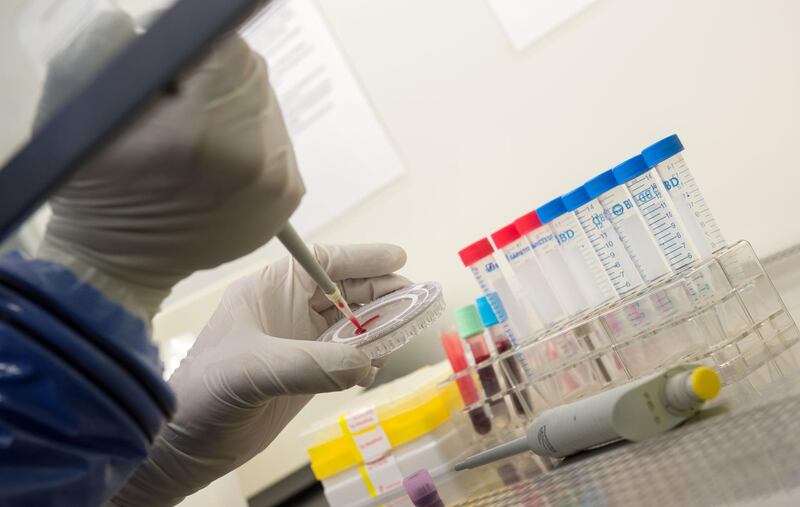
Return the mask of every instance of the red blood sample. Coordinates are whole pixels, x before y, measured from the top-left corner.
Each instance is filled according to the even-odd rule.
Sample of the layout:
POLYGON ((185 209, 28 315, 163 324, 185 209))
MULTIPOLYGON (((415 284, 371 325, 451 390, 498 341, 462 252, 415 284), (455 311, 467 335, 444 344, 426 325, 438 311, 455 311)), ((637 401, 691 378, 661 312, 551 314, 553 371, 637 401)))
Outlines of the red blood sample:
POLYGON ((468 412, 473 427, 478 434, 485 435, 491 431, 491 421, 483 407, 479 407, 473 409, 468 412))
POLYGON ((356 335, 361 334, 362 334, 366 331, 362 326, 360 322, 354 317, 348 317, 348 318, 355 328, 356 329, 355 333, 356 335))
MULTIPOLYGON (((494 369, 490 366, 478 368, 478 375, 485 394, 488 398, 497 394, 501 391, 501 385, 494 369)), ((484 363, 490 359, 490 354, 484 339, 483 334, 477 334, 466 339, 472 351, 473 357, 477 365, 484 363)))
MULTIPOLYGON (((524 382, 525 377, 521 367, 515 357, 511 356, 503 360, 503 362, 507 368, 508 374, 512 377, 510 380, 513 385, 519 385, 524 382)), ((512 393, 511 400, 517 414, 524 416, 525 412, 520 393, 512 393)), ((511 349, 511 342, 507 339, 501 341, 499 340, 494 343, 498 354, 501 354, 506 351, 511 349)))
POLYGON ((365 321, 358 326, 356 328, 355 335, 360 335, 366 332, 367 331, 366 326, 380 318, 380 315, 376 314, 365 321))
MULTIPOLYGON (((453 329, 442 332, 441 339, 443 347, 453 370, 456 374, 467 369, 468 365, 465 355, 463 345, 457 333, 453 329)), ((465 405, 470 405, 478 401, 479 397, 477 388, 473 381, 472 377, 468 375, 464 375, 456 379, 456 383, 465 405)), ((491 420, 485 411, 483 407, 477 407, 468 412, 473 427, 477 433, 483 435, 491 431, 491 420)))

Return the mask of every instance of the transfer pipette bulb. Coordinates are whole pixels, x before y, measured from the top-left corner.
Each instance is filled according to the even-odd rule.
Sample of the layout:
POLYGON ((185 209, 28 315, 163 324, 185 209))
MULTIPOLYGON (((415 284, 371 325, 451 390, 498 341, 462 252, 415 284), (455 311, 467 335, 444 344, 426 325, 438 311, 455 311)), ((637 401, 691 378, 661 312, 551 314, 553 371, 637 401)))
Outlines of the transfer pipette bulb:
POLYGON ((636 155, 615 167, 612 172, 618 184, 625 185, 630 192, 634 202, 640 211, 650 232, 668 263, 671 270, 676 272, 686 268, 700 256, 668 194, 660 177, 655 169, 649 168, 641 155, 636 155))
POLYGON ((647 166, 656 170, 674 205, 688 233, 703 259, 726 245, 725 241, 714 217, 690 170, 683 157, 684 147, 677 135, 673 134, 655 143, 642 151, 642 155, 647 166))

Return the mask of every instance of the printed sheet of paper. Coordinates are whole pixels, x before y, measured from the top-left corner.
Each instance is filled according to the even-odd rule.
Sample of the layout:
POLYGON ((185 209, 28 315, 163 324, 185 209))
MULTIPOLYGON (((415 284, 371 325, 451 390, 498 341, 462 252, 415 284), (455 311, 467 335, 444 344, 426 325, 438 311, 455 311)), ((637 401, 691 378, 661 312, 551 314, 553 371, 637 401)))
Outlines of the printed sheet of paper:
POLYGON ((292 218, 292 223, 301 234, 309 233, 356 204, 377 189, 398 177, 404 170, 403 165, 338 47, 333 37, 312 0, 282 0, 274 3, 244 28, 242 32, 253 47, 265 56, 270 68, 270 79, 280 103, 296 153, 307 191, 301 206, 292 218))
MULTIPOLYGON (((306 193, 300 206, 291 218, 291 222, 301 235, 307 235, 351 209, 371 194, 397 178, 405 171, 403 164, 313 0, 276 0, 240 30, 245 38, 268 62, 270 79, 286 121, 306 188, 306 193)), ((211 271, 197 273, 177 286, 168 300, 169 304, 225 277, 235 274, 276 254, 273 244, 211 271)))

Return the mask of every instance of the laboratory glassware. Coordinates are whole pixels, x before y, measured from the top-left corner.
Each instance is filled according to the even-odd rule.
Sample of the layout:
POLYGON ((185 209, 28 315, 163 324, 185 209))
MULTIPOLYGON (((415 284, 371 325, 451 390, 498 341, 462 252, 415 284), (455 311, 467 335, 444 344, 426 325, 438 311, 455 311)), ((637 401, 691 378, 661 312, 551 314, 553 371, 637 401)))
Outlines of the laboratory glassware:
MULTIPOLYGON (((489 301, 488 296, 482 296, 476 299, 476 305, 481 321, 493 343, 498 356, 512 349, 512 345, 503 328, 502 324, 507 318, 499 300, 495 301, 503 311, 500 315, 496 314, 489 301)), ((517 358, 512 355, 508 355, 502 361, 506 377, 513 388, 518 388, 526 382, 523 371, 517 358)), ((530 409, 527 399, 523 400, 527 393, 514 392, 511 396, 511 400, 517 413, 521 416, 528 416, 530 409)))
POLYGON ((635 155, 612 169, 616 182, 627 187, 649 230, 667 261, 672 271, 679 271, 686 268, 700 256, 671 200, 657 171, 649 168, 641 155, 635 155))
POLYGON ((566 207, 574 213, 594 250, 603 268, 618 294, 622 296, 644 285, 644 281, 622 242, 619 235, 604 212, 601 203, 595 198, 591 198, 586 188, 582 186, 562 196, 566 207))
POLYGON ((578 314, 587 307, 587 303, 559 249, 557 240, 554 235, 552 230, 547 224, 553 217, 548 213, 549 209, 546 205, 517 219, 514 223, 520 233, 526 237, 536 257, 549 285, 553 290, 561 307, 569 317, 578 314), (542 211, 549 214, 544 217, 539 216, 542 211))
POLYGON ((602 216, 610 222, 642 278, 644 282, 649 283, 671 272, 669 265, 651 234, 645 221, 639 209, 634 203, 633 199, 627 187, 618 183, 612 170, 608 170, 586 182, 584 186, 590 198, 597 200, 602 207, 602 216))
MULTIPOLYGON (((607 302, 620 298, 591 243, 573 211, 583 199, 577 199, 574 191, 560 198, 560 206, 553 204, 560 215, 553 219, 551 224, 559 244, 562 254, 590 307, 597 307, 607 302)), ((585 192, 580 187, 578 193, 585 192)))
POLYGON ((457 309, 454 313, 454 318, 459 335, 468 345, 477 368, 478 377, 485 396, 489 399, 489 405, 495 420, 500 420, 502 425, 507 425, 509 421, 509 413, 504 398, 491 399, 503 391, 503 387, 491 361, 491 354, 484 335, 484 329, 475 305, 471 304, 457 309))
POLYGON ((647 166, 656 170, 694 244, 698 248, 700 256, 704 258, 726 245, 725 241, 714 217, 693 175, 683 157, 684 147, 677 135, 671 135, 655 143, 642 151, 642 155, 647 166))
MULTIPOLYGON (((495 246, 502 251, 512 270, 521 283, 524 297, 530 302, 541 324, 546 328, 564 319, 566 315, 559 303, 534 253, 530 243, 519 230, 516 224, 512 223, 496 231, 492 236, 495 246)), ((538 218, 530 218, 538 224, 538 218)))

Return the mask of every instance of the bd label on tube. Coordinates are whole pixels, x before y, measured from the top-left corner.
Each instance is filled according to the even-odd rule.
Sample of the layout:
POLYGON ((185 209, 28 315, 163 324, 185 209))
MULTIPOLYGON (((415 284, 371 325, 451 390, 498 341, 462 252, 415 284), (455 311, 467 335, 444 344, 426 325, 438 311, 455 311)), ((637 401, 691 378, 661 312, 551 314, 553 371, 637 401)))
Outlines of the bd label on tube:
POLYGON ((576 209, 575 214, 595 251, 600 262, 618 294, 622 295, 643 285, 643 280, 630 256, 625 249, 619 236, 597 200, 593 200, 588 203, 576 209))
POLYGON ((679 185, 680 185, 680 181, 678 177, 673 177, 663 181, 665 188, 668 192, 673 189, 678 189, 679 185))
POLYGON ((725 246, 725 241, 717 224, 692 173, 685 161, 682 154, 684 147, 677 135, 671 135, 655 143, 642 151, 642 157, 648 166, 656 171, 671 199, 675 209, 700 256, 704 258, 721 248, 725 246))
POLYGON ((609 190, 598 198, 619 237, 625 249, 644 281, 649 282, 658 278, 670 272, 670 267, 655 242, 642 216, 633 203, 627 187, 620 185, 609 190))
POLYGON ((575 235, 575 231, 571 229, 566 230, 558 232, 556 237, 560 245, 565 245, 569 240, 574 239, 575 235))
POLYGON ((551 224, 560 245, 562 255, 565 261, 587 302, 591 306, 597 306, 609 300, 616 299, 618 295, 593 247, 574 213, 570 211, 555 219, 551 224))
POLYGON ((683 229, 676 214, 672 210, 667 197, 658 187, 664 184, 651 170, 626 183, 638 204, 651 232, 671 267, 675 271, 681 270, 699 257, 688 237, 683 234, 683 229))
POLYGON ((620 202, 613 204, 609 211, 611 215, 617 217, 621 217, 625 212, 625 211, 633 208, 633 205, 630 199, 626 198, 620 202))

